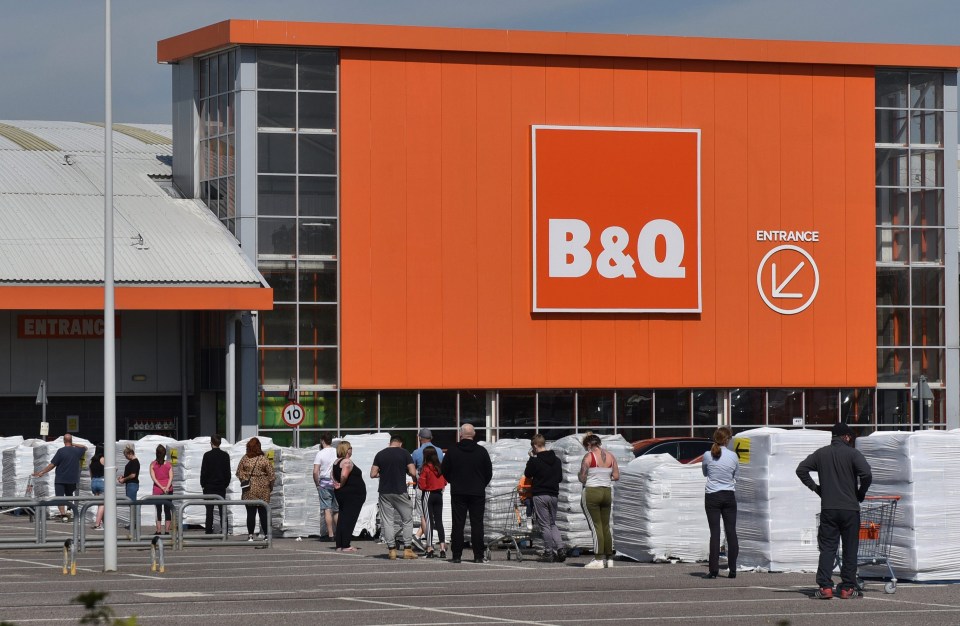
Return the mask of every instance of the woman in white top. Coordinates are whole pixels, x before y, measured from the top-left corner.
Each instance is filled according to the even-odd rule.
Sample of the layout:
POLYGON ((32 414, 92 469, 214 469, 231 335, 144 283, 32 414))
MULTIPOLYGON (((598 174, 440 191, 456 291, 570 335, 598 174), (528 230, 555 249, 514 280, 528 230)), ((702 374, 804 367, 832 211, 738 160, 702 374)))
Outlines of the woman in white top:
POLYGON ((724 426, 714 432, 712 449, 703 455, 702 466, 703 475, 707 477, 705 491, 705 509, 710 530, 709 557, 707 578, 716 578, 719 573, 720 521, 722 516, 727 543, 727 554, 729 573, 729 578, 736 578, 736 565, 739 549, 736 531, 737 504, 735 492, 735 486, 739 468, 739 456, 727 447, 732 435, 731 430, 724 426))
POLYGON ((613 547, 609 521, 612 503, 612 481, 619 480, 620 475, 616 457, 602 448, 601 440, 597 435, 590 433, 583 438, 583 445, 587 452, 583 458, 578 477, 584 487, 581 497, 581 504, 594 537, 594 560, 587 564, 586 568, 596 568, 613 567, 613 547))

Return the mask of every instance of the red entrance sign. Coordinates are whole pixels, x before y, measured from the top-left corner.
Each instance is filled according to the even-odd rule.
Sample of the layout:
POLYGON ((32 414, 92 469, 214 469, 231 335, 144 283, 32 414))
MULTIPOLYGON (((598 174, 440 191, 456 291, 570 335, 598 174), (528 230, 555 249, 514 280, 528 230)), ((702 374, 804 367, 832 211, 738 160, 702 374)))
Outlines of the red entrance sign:
MULTIPOLYGON (((23 339, 99 339, 104 337, 104 319, 102 315, 18 315, 18 338, 23 339)), ((121 335, 119 318, 115 318, 115 335, 118 339, 121 335)))

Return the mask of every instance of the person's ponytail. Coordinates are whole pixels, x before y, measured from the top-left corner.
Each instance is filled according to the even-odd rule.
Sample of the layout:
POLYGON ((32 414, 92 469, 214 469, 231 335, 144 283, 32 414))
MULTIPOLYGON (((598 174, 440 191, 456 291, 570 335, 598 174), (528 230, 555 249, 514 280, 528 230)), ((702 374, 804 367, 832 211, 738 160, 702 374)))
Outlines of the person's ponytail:
POLYGON ((719 460, 722 450, 722 448, 726 446, 732 436, 731 430, 725 426, 717 428, 713 435, 713 444, 710 451, 711 455, 714 460, 719 460))

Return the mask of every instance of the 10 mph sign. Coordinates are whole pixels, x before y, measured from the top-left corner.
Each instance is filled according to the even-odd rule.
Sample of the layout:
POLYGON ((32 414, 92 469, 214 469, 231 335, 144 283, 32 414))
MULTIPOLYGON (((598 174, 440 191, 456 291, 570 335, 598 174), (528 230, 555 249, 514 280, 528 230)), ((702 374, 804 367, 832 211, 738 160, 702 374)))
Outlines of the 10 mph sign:
POLYGON ((303 422, 305 415, 303 407, 299 403, 291 402, 284 406, 282 417, 286 424, 291 427, 298 427, 303 422))

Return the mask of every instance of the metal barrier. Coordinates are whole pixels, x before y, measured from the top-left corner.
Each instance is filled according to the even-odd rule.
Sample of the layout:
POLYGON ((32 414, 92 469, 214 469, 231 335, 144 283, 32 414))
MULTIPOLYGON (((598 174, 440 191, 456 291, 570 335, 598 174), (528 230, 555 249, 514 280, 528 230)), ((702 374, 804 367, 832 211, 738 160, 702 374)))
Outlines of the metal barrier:
MULTIPOLYGON (((249 540, 230 539, 226 525, 221 518, 221 533, 210 535, 200 535, 186 540, 183 532, 177 533, 174 545, 175 549, 181 550, 187 545, 208 545, 212 541, 216 541, 220 545, 250 545, 249 540)), ((264 540, 254 540, 255 548, 270 547, 272 543, 272 514, 269 504, 262 500, 222 500, 216 501, 215 506, 254 506, 265 509, 267 513, 267 522, 266 529, 261 529, 264 533, 264 540)), ((189 507, 209 504, 210 503, 192 500, 178 507, 175 513, 176 527, 183 529, 184 510, 189 507)), ((219 499, 219 496, 211 496, 219 499)))
POLYGON ((157 572, 159 567, 159 573, 165 573, 165 567, 163 545, 160 535, 155 535, 151 541, 151 572, 157 572))
POLYGON ((62 574, 66 575, 69 569, 70 575, 76 575, 76 546, 73 539, 68 539, 64 542, 63 549, 63 565, 62 574))
MULTIPOLYGON (((24 541, 22 537, 12 537, 0 536, 0 549, 50 549, 63 545, 67 550, 67 544, 61 544, 59 539, 50 542, 47 537, 47 515, 44 507, 65 505, 75 511, 72 522, 70 544, 75 569, 75 552, 85 552, 87 547, 102 547, 103 539, 87 540, 83 518, 91 507, 103 505, 104 496, 61 496, 47 499, 0 498, 0 507, 12 506, 17 508, 30 507, 37 513, 33 516, 34 537, 32 542, 24 541)), ((269 504, 261 500, 227 500, 218 495, 206 494, 202 495, 157 495, 132 501, 122 497, 117 497, 117 506, 140 507, 171 502, 174 511, 174 522, 170 539, 172 548, 180 550, 186 545, 207 545, 219 539, 218 545, 252 545, 247 540, 231 540, 223 523, 220 535, 202 535, 203 539, 197 538, 193 540, 183 541, 183 510, 188 506, 254 506, 266 508, 268 521, 265 538, 252 544, 258 548, 272 546, 272 517, 269 504)), ((153 545, 160 536, 151 534, 149 539, 142 539, 140 524, 140 513, 130 515, 130 528, 125 539, 118 536, 117 546, 147 547, 153 545)))

